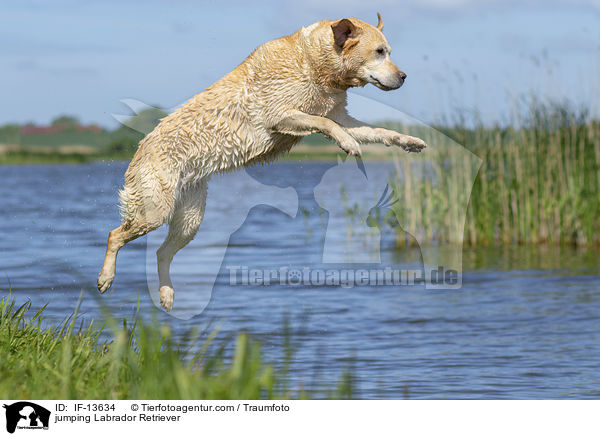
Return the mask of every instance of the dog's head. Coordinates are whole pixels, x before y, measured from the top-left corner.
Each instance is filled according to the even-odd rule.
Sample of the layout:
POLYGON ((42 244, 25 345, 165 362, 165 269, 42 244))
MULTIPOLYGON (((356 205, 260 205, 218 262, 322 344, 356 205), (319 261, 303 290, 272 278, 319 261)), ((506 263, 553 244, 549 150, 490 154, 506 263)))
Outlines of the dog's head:
POLYGON ((343 83, 348 86, 363 86, 370 83, 383 90, 387 91, 399 88, 404 82, 406 74, 397 67, 390 59, 391 47, 382 32, 383 26, 381 16, 378 12, 378 25, 374 26, 355 18, 347 18, 336 21, 331 24, 331 41, 335 53, 339 58, 338 67, 343 83))

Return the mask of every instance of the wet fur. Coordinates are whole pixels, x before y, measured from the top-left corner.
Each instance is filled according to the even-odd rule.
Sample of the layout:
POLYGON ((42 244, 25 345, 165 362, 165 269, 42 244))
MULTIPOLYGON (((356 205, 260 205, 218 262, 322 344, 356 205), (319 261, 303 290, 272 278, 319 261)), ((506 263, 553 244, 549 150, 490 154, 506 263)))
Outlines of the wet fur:
POLYGON ((253 163, 270 161, 291 148, 303 136, 316 131, 334 139, 345 152, 360 156, 360 142, 376 142, 403 147, 406 151, 419 151, 426 145, 419 139, 384 129, 370 127, 350 117, 346 110, 346 89, 371 83, 385 90, 395 89, 401 86, 406 76, 389 59, 389 45, 382 32, 381 18, 376 27, 354 18, 333 21, 322 21, 301 29, 294 34, 265 43, 259 47, 237 68, 160 121, 157 127, 143 139, 126 172, 124 189, 120 192, 122 224, 109 234, 104 265, 98 279, 98 288, 102 293, 109 289, 114 278, 117 252, 126 243, 157 228, 166 222, 169 226, 168 236, 157 252, 161 303, 168 312, 172 308, 174 292, 169 273, 170 264, 176 252, 187 244, 195 235, 203 217, 209 177, 216 172, 225 172, 253 163), (385 55, 376 52, 384 47, 385 55))

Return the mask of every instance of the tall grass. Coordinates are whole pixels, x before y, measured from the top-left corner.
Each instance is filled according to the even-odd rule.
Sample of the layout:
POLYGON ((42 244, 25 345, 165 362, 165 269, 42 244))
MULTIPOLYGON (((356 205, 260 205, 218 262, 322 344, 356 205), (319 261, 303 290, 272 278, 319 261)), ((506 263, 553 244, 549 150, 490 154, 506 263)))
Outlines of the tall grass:
POLYGON ((534 101, 527 113, 512 122, 510 127, 486 127, 482 125, 468 129, 464 124, 451 127, 439 127, 437 133, 431 129, 417 129, 414 133, 423 135, 431 147, 421 156, 413 158, 399 157, 395 162, 400 179, 394 183, 395 192, 400 201, 395 204, 393 212, 398 216, 401 226, 398 231, 399 243, 406 243, 404 230, 412 234, 420 242, 443 243, 467 243, 473 245, 548 243, 557 244, 593 245, 600 243, 600 122, 591 119, 585 111, 558 104, 544 104, 534 101), (462 149, 463 145, 482 160, 477 174, 477 161, 462 149))
MULTIPOLYGON (((287 388, 286 364, 281 370, 263 361, 260 345, 245 334, 240 334, 235 341, 235 351, 231 360, 224 357, 225 345, 211 351, 211 338, 202 343, 199 351, 190 353, 177 344, 167 326, 153 326, 140 323, 128 327, 126 323, 117 327, 115 320, 109 319, 108 324, 114 339, 109 342, 101 342, 102 328, 96 327, 92 321, 88 326, 78 325, 74 315, 58 326, 42 327, 43 308, 32 314, 30 301, 18 307, 9 297, 2 297, 0 306, 0 398, 24 399, 31 398, 90 399, 252 399, 305 398, 308 393, 287 388)), ((328 393, 333 397, 352 395, 350 384, 342 383, 337 392, 328 393)), ((182 343, 197 344, 197 338, 190 337, 182 343)))

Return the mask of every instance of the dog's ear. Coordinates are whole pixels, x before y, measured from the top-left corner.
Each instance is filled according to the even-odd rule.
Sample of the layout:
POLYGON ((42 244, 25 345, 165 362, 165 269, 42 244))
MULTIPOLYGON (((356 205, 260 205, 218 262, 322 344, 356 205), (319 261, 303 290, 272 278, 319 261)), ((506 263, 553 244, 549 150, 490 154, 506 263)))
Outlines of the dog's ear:
POLYGON ((348 39, 352 39, 358 37, 358 30, 356 26, 348 19, 342 19, 331 25, 333 31, 335 43, 337 47, 342 48, 348 39))
POLYGON ((377 11, 378 22, 377 26, 376 26, 378 30, 382 31, 383 29, 383 24, 381 14, 378 12, 377 11))

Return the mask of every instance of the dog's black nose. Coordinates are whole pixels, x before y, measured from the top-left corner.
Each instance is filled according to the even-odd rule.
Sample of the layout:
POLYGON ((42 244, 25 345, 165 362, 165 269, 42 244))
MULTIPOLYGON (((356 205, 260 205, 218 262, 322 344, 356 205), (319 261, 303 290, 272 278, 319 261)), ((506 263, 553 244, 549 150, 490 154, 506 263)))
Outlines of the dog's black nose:
POLYGON ((407 76, 403 71, 400 71, 399 75, 402 80, 405 80, 407 76))

